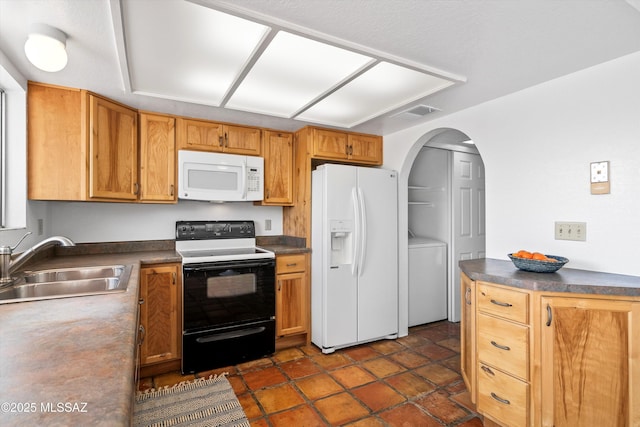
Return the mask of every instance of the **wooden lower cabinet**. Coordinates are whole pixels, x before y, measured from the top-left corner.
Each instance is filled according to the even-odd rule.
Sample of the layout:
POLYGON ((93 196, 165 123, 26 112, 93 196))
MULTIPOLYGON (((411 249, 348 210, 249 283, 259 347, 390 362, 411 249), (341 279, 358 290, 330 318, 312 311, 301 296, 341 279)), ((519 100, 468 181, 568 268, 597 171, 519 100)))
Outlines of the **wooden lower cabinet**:
POLYGON ((470 398, 472 403, 476 403, 476 355, 475 330, 476 326, 475 317, 475 282, 463 273, 461 273, 461 297, 462 295, 461 308, 461 373, 466 386, 470 393, 470 398))
POLYGON ((640 301, 636 298, 608 296, 604 295, 530 291, 507 286, 472 280, 462 273, 461 364, 462 376, 479 413, 501 426, 511 427, 640 426, 640 326, 640 301))
POLYGON ((480 412, 490 419, 509 427, 529 427, 529 388, 529 356, 530 352, 529 337, 530 332, 529 323, 529 292, 514 290, 485 282, 476 282, 476 310, 475 314, 476 326, 476 359, 477 407, 480 412))
POLYGON ((180 367, 181 355, 182 320, 181 281, 181 264, 177 263, 145 265, 140 270, 140 358, 142 376, 153 375, 174 370, 180 367))
POLYGON ((526 382, 518 379, 501 370, 495 368, 479 362, 478 376, 477 405, 478 411, 505 426, 512 427, 529 426, 529 391, 530 385, 526 382))
POLYGON ((640 426, 640 336, 640 302, 609 299, 557 296, 542 296, 540 301, 541 317, 539 325, 541 329, 541 396, 542 426, 640 426))
POLYGON ((308 343, 310 336, 309 332, 310 302, 308 266, 309 260, 308 254, 279 255, 276 258, 276 327, 277 347, 282 348, 290 344, 304 342, 308 343))

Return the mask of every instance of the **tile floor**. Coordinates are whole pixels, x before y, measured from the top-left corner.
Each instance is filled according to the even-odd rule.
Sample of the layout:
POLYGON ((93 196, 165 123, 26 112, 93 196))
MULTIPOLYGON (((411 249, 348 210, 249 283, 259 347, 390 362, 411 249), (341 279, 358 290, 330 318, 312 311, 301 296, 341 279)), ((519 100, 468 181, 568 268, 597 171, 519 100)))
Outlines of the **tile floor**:
POLYGON ((345 426, 355 427, 374 426, 462 426, 466 427, 483 426, 482 417, 474 412, 468 393, 460 375, 460 357, 459 324, 443 321, 411 328, 408 336, 393 340, 384 340, 339 350, 332 354, 324 355, 313 345, 282 350, 268 357, 238 365, 192 375, 182 376, 179 372, 141 379, 140 388, 160 387, 199 377, 207 377, 214 373, 226 372, 252 426, 258 427, 345 426))

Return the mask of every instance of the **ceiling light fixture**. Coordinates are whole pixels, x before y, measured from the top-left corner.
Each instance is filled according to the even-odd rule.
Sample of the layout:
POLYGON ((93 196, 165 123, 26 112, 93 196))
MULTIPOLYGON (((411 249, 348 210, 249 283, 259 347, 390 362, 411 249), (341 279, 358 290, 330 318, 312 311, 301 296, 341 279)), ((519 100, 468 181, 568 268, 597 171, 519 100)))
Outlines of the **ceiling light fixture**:
POLYGON ((25 53, 30 62, 39 69, 49 72, 56 72, 61 70, 66 66, 68 59, 66 49, 66 34, 55 28, 45 24, 32 24, 27 41, 25 43, 25 53))

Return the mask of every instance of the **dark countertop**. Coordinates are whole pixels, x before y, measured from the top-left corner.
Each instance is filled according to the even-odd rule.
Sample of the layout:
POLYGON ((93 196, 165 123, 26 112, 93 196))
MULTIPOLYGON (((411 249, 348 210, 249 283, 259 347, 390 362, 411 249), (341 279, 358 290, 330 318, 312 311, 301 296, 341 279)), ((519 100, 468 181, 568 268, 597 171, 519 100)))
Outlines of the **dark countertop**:
POLYGON ((0 305, 0 406, 0 426, 42 425, 53 426, 83 425, 102 426, 130 425, 135 388, 134 381, 138 303, 139 265, 182 261, 174 249, 86 255, 96 251, 79 251, 75 248, 64 248, 78 251, 70 255, 40 260, 29 268, 51 268, 118 264, 132 265, 132 269, 127 291, 111 294, 15 303, 0 305))
POLYGON ((302 253, 311 252, 311 248, 306 248, 305 241, 307 239, 288 236, 258 236, 256 239, 256 245, 260 247, 271 251, 278 255, 302 253))
MULTIPOLYGON (((97 243, 80 244, 75 247, 62 248, 56 247, 37 257, 26 269, 40 269, 120 264, 132 266, 127 292, 6 304, 0 305, 0 406, 0 426, 40 425, 55 426, 81 425, 102 426, 130 425, 135 388, 134 379, 140 266, 159 263, 182 262, 179 254, 175 252, 175 241, 97 243)), ((273 251, 278 255, 309 252, 305 245, 305 239, 286 236, 258 236, 257 245, 273 251)))
POLYGON ((537 273, 522 271, 516 268, 510 260, 488 259, 463 260, 459 262, 460 269, 473 280, 482 281, 505 285, 527 290, 620 296, 640 297, 640 277, 583 270, 564 267, 554 273, 537 273))

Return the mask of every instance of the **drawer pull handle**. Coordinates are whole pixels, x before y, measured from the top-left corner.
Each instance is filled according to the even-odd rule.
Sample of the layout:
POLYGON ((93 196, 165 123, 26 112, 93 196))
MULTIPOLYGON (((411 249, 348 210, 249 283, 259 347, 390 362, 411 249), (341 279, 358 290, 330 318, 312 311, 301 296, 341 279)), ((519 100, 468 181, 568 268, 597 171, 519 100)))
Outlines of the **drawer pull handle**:
POLYGON ((288 267, 293 267, 297 265, 297 263, 289 263, 285 265, 288 267))
POLYGON ((465 301, 467 305, 471 305, 471 297, 470 299, 471 293, 471 288, 469 287, 467 287, 465 293, 465 301))
POLYGON ((552 310, 549 304, 548 303, 546 307, 547 313, 547 320, 546 325, 548 328, 551 324, 552 320, 552 310))
POLYGON ((485 366, 481 366, 481 369, 486 373, 490 375, 495 376, 494 372, 489 368, 485 366))
POLYGON ((505 399, 501 398, 495 394, 496 393, 491 392, 491 397, 497 401, 504 404, 509 405, 510 405, 510 401, 505 399))
POLYGON ((491 303, 492 303, 499 306, 504 307, 512 307, 512 304, 503 302, 497 301, 493 299, 491 299, 491 303))
POLYGON ((502 345, 499 344, 494 341, 491 341, 491 344, 495 347, 502 350, 509 351, 510 351, 510 347, 502 345))

